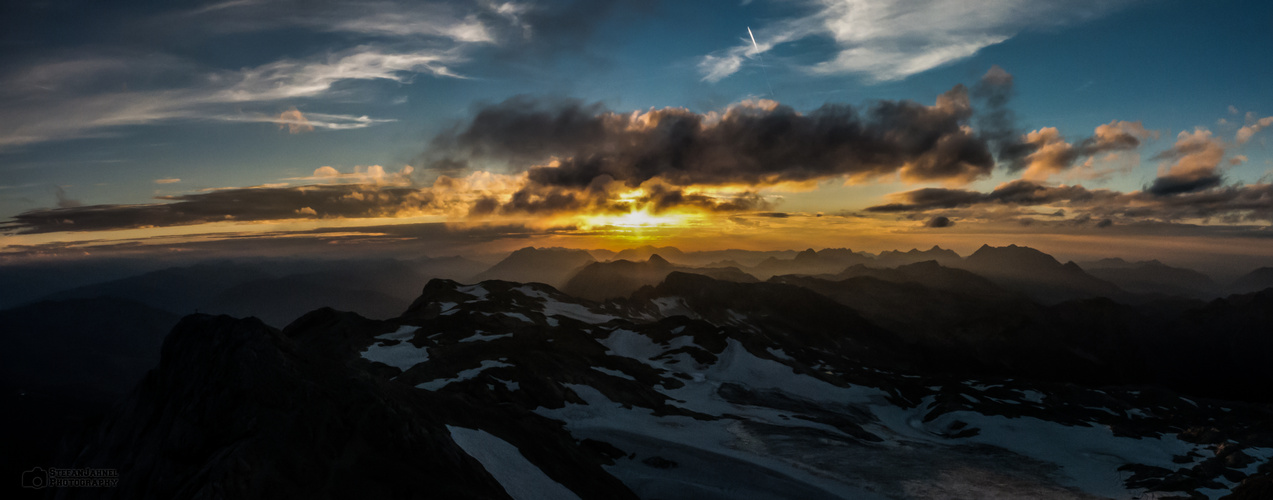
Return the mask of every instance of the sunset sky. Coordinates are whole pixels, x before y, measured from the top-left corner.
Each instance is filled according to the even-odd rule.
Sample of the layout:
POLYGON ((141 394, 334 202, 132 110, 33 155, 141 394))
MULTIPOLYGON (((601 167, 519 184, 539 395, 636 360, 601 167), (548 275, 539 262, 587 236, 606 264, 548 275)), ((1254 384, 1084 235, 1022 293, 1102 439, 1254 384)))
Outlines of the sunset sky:
POLYGON ((1261 263, 1273 256, 1273 4, 1263 1, 808 0, 363 2, 242 0, 198 2, 52 0, 4 3, 0 19, 0 259, 96 254, 239 253, 448 254, 541 245, 617 249, 646 243, 687 249, 843 247, 872 251, 938 244, 966 254, 983 243, 1032 245, 1057 254, 1261 263))

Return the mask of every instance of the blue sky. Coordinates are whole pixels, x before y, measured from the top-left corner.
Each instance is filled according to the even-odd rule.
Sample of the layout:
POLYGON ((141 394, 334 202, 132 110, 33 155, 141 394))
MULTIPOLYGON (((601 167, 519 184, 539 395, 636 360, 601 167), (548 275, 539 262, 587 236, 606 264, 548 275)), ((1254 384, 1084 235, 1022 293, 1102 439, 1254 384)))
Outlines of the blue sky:
MULTIPOLYGON (((1074 149, 1100 125, 1124 120, 1137 145, 1068 159, 1062 164, 1022 171, 997 156, 995 168, 971 178, 882 176, 844 186, 851 175, 821 175, 818 188, 783 189, 764 183, 749 186, 767 200, 763 209, 805 213, 859 212, 924 187, 989 193, 1002 184, 1023 178, 1047 187, 1075 185, 1127 194, 1140 192, 1169 174, 1196 184, 1184 196, 1233 186, 1268 184, 1273 167, 1266 117, 1273 116, 1268 49, 1273 46, 1273 5, 1264 2, 978 0, 973 2, 816 0, 664 2, 646 1, 297 2, 261 0, 210 2, 101 2, 53 0, 0 7, 0 72, 0 218, 51 209, 168 203, 154 198, 260 185, 296 187, 316 182, 315 170, 329 166, 352 183, 376 166, 391 174, 412 166, 401 181, 428 188, 440 172, 455 178, 483 170, 513 176, 549 159, 469 158, 466 169, 437 172, 429 163, 440 155, 435 136, 466 127, 481 109, 521 94, 540 100, 598 103, 617 115, 674 107, 704 116, 750 100, 771 99, 804 114, 831 102, 869 109, 875 102, 910 101, 929 106, 959 83, 973 90, 992 68, 1010 75, 1013 136, 1039 150, 1045 143, 1074 149), (1198 144, 1213 144, 1221 154, 1190 159, 1182 132, 1198 144), (1055 126, 1057 137, 1026 136, 1055 126)), ((1263 207, 1247 205, 1187 214, 1121 210, 1111 223, 1238 224, 1263 232, 1270 222, 1263 207)), ((1030 214, 988 215, 972 202, 954 206, 956 220, 992 225, 1030 214)), ((968 133, 984 135, 979 119, 985 108, 974 94, 968 133)), ((1179 206, 1175 201, 1124 199, 1126 206, 1179 206)), ((32 227, 20 222, 7 238, 12 246, 32 227)), ((906 216, 918 221, 937 212, 914 209, 906 216)), ((1114 212, 1089 210, 1093 217, 1108 218, 1114 212)), ((573 153, 548 151, 554 159, 573 153)))

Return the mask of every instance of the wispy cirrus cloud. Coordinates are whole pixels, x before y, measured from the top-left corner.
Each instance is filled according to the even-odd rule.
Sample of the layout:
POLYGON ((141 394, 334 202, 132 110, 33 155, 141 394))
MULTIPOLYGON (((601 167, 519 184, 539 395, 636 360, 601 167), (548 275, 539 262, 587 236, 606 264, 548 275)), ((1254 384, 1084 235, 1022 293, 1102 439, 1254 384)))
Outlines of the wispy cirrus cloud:
MULTIPOLYGON (((112 127, 153 123, 180 119, 237 122, 288 122, 283 116, 241 111, 243 106, 267 106, 271 103, 327 97, 340 92, 336 87, 343 82, 379 80, 405 82, 422 73, 442 77, 457 77, 447 65, 465 60, 453 50, 426 52, 398 53, 377 46, 360 46, 338 53, 305 59, 288 59, 235 71, 208 70, 179 87, 139 90, 84 89, 62 81, 90 79, 99 71, 115 72, 132 64, 129 60, 116 57, 98 60, 88 58, 50 63, 54 68, 33 67, 21 71, 19 80, 44 83, 49 90, 30 92, 30 85, 0 92, 14 98, 5 100, 0 109, 8 119, 0 127, 0 148, 52 140, 88 137, 105 133, 112 127), (37 80, 30 75, 47 75, 37 80)), ((334 130, 362 128, 393 120, 336 114, 306 113, 309 126, 334 130)), ((153 62, 142 61, 135 64, 150 69, 153 62)))
POLYGON ((809 2, 810 13, 781 21, 756 29, 759 51, 747 40, 735 46, 703 57, 698 65, 706 81, 718 81, 738 71, 745 60, 784 44, 815 37, 830 38, 836 48, 821 61, 801 68, 813 74, 856 74, 872 82, 896 80, 966 58, 989 46, 1000 43, 1028 29, 1062 25, 1094 18, 1134 1, 1062 0, 1042 2, 1027 0, 816 0, 809 2))
POLYGON ((398 120, 383 118, 372 118, 365 115, 360 116, 311 112, 302 113, 299 109, 293 108, 276 115, 261 113, 245 113, 210 116, 206 119, 235 122, 266 123, 278 124, 280 130, 287 130, 291 135, 319 130, 348 130, 364 128, 383 123, 391 123, 398 120))
POLYGON ((233 0, 161 15, 151 20, 150 24, 185 24, 192 20, 199 21, 197 29, 233 33, 273 30, 288 27, 324 32, 346 33, 385 38, 441 39, 457 43, 493 43, 506 23, 517 21, 516 17, 509 19, 509 13, 517 13, 516 4, 501 4, 477 2, 371 1, 330 0, 319 3, 302 0, 233 0))
POLYGON ((506 31, 524 32, 516 4, 393 2, 366 3, 338 1, 316 4, 283 0, 235 0, 138 19, 134 28, 157 40, 218 36, 227 32, 294 30, 340 35, 341 42, 319 54, 292 56, 232 69, 150 50, 141 51, 103 45, 30 60, 0 76, 0 112, 7 118, 0 126, 0 148, 56 140, 110 135, 117 127, 180 120, 278 123, 293 131, 313 129, 340 130, 363 128, 393 120, 321 111, 314 103, 326 99, 349 96, 362 83, 385 81, 409 84, 420 75, 442 78, 464 78, 454 67, 469 61, 469 47, 496 44, 506 31), (281 116, 278 108, 297 108, 299 100, 311 103, 304 114, 281 116))

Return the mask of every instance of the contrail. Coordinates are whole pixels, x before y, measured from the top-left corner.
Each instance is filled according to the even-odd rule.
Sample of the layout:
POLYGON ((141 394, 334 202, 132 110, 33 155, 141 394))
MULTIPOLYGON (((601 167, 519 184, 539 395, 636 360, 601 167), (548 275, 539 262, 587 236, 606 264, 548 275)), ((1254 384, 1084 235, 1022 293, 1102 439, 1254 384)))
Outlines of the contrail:
POLYGON ((747 30, 756 52, 757 58, 760 63, 766 84, 769 90, 771 99, 776 100, 772 87, 768 79, 767 71, 760 57, 761 52, 756 41, 753 32, 748 25, 747 30))

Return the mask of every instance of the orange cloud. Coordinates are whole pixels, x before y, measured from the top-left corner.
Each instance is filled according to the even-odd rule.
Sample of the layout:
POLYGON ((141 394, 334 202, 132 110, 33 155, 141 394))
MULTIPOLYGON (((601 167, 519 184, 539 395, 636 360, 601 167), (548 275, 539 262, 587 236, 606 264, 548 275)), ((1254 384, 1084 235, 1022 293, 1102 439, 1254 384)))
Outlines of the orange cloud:
POLYGON ((318 181, 328 183, 382 185, 397 185, 401 186, 412 185, 414 182, 411 175, 414 171, 414 167, 405 164, 399 172, 386 171, 382 165, 371 165, 369 166, 356 166, 353 172, 347 172, 343 173, 331 166, 323 166, 314 170, 311 176, 307 177, 289 178, 285 180, 318 181))
POLYGON ((157 184, 172 184, 181 182, 181 179, 177 178, 165 178, 161 179, 156 179, 154 182, 157 184))
MULTIPOLYGON (((1072 172, 1070 177, 1081 178, 1101 178, 1110 176, 1115 170, 1097 169, 1096 154, 1110 152, 1104 159, 1110 161, 1124 159, 1115 153, 1137 149, 1143 140, 1158 137, 1158 132, 1148 130, 1139 122, 1115 121, 1097 126, 1092 136, 1074 144, 1067 142, 1055 127, 1047 127, 1026 134, 1022 143, 1032 151, 1022 159, 1026 166, 1021 178, 1033 181, 1044 181, 1073 167, 1080 158, 1087 157, 1087 161, 1079 165, 1076 172, 1072 172)), ((1127 164, 1131 167, 1140 162, 1138 155, 1127 164)))
POLYGON ((310 122, 296 107, 283 112, 274 120, 279 124, 279 128, 288 130, 292 134, 298 134, 304 132, 312 132, 315 128, 310 122))
POLYGON ((1236 141, 1238 144, 1242 144, 1250 140, 1253 135, 1262 129, 1273 125, 1273 116, 1270 116, 1256 120, 1252 119, 1251 123, 1239 129, 1236 135, 1236 141))

